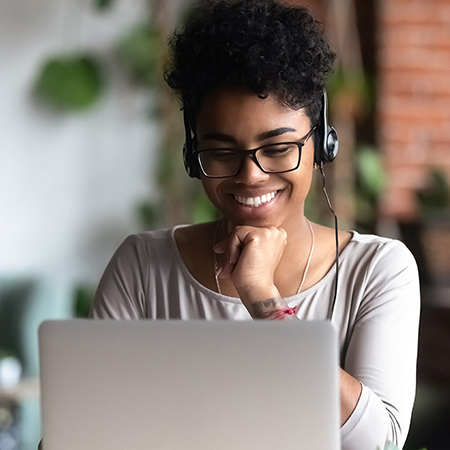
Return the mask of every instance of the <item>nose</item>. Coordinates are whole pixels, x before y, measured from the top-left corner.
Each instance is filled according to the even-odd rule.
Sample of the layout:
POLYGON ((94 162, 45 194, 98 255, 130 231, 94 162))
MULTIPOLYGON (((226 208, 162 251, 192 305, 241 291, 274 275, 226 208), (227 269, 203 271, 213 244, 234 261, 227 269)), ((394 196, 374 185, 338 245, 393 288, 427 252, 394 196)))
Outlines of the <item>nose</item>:
POLYGON ((257 183, 268 179, 270 175, 262 171, 257 164, 255 160, 253 155, 247 155, 243 159, 241 167, 239 171, 234 178, 235 182, 250 185, 256 184, 257 183))

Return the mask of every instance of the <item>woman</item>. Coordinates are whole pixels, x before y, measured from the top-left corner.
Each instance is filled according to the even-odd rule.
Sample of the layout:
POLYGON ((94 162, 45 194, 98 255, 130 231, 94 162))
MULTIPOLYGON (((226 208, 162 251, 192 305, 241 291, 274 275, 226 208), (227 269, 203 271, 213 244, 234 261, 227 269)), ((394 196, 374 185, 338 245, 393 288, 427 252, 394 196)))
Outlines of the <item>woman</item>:
POLYGON ((336 295, 335 230, 312 223, 304 216, 305 200, 310 188, 314 167, 333 157, 333 142, 329 144, 331 155, 322 154, 326 139, 324 85, 335 57, 321 28, 305 8, 284 6, 272 0, 217 1, 199 4, 184 28, 175 33, 171 40, 172 60, 166 72, 166 81, 180 96, 185 115, 186 133, 185 161, 189 174, 200 178, 206 194, 223 216, 220 221, 139 234, 126 239, 111 260, 99 285, 93 307, 93 316, 97 318, 132 319, 223 319, 238 320, 265 319, 292 320, 331 319, 339 331, 341 374, 340 390, 342 445, 345 450, 375 450, 389 440, 402 446, 406 438, 414 398, 419 304, 418 276, 414 259, 404 245, 397 241, 345 231, 338 231, 339 275, 336 295))

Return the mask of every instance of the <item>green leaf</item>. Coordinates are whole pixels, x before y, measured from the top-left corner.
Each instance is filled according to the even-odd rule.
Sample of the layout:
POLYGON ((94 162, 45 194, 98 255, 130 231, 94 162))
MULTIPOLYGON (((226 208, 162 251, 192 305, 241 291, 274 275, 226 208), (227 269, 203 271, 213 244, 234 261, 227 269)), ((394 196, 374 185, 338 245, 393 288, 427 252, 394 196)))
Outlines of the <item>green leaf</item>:
MULTIPOLYGON (((351 100, 354 105, 358 105, 359 113, 363 115, 367 114, 373 107, 375 100, 375 87, 376 83, 365 72, 358 70, 353 70, 340 66, 333 74, 327 85, 327 90, 331 99, 343 96, 351 100)), ((330 104, 334 103, 330 100, 330 104)))
POLYGON ((399 450, 398 446, 392 443, 388 442, 388 444, 387 442, 384 448, 384 450, 399 450))
POLYGON ((420 205, 423 211, 437 210, 442 209, 450 209, 450 187, 447 175, 441 168, 430 168, 428 176, 428 183, 425 188, 417 192, 417 197, 420 205))
POLYGON ((150 86, 154 84, 157 70, 158 34, 154 28, 146 24, 142 24, 132 28, 122 39, 118 45, 118 52, 131 74, 134 80, 150 86))
POLYGON ((80 285, 76 287, 75 294, 75 300, 74 304, 75 308, 75 313, 76 317, 81 318, 88 318, 95 294, 96 287, 89 285, 80 285))
POLYGON ((150 230, 156 228, 160 220, 160 212, 158 206, 155 205, 149 202, 142 202, 138 207, 138 217, 140 222, 144 227, 145 229, 150 230))
POLYGON ((0 360, 5 358, 12 357, 17 358, 17 356, 15 352, 8 348, 7 349, 1 348, 0 349, 0 360))
POLYGON ((357 153, 359 173, 362 185, 365 191, 372 197, 377 198, 382 192, 386 185, 386 173, 384 169, 380 155, 375 149, 368 147, 362 147, 357 153))
POLYGON ((101 10, 105 10, 110 8, 114 2, 114 0, 94 0, 94 2, 96 9, 101 10))
POLYGON ((62 56, 49 58, 43 65, 36 84, 36 92, 46 101, 58 107, 69 110, 79 110, 88 108, 93 106, 99 98, 103 85, 100 70, 94 58, 88 55, 77 55, 75 56, 62 56))

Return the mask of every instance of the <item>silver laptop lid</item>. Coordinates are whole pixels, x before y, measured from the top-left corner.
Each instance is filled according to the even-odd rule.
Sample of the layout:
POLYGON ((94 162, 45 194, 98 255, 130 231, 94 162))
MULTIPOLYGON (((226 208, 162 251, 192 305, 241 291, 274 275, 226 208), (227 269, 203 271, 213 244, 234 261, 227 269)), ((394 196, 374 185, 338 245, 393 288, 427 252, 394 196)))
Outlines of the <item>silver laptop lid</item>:
POLYGON ((338 348, 335 330, 329 322, 299 322, 259 321, 244 322, 218 321, 114 321, 73 320, 45 322, 39 329, 44 449, 49 450, 266 450, 339 450, 338 348))

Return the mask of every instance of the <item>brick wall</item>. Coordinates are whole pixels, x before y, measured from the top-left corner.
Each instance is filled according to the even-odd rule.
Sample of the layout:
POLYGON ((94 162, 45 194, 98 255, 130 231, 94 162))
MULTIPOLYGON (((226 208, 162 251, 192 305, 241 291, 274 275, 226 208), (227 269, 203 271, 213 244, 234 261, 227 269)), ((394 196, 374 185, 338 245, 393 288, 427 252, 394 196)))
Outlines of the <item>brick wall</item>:
MULTIPOLYGON (((441 167, 450 175, 450 0, 378 0, 372 4, 375 11, 368 11, 367 0, 355 0, 358 13, 365 69, 372 75, 376 75, 377 85, 377 107, 373 118, 374 142, 382 153, 388 176, 388 188, 379 208, 382 216, 399 220, 408 221, 416 219, 419 213, 414 192, 427 184, 429 167, 441 167), (376 34, 376 39, 370 38, 370 33, 376 34)), ((325 20, 328 0, 309 0, 309 4, 320 20, 325 20)), ((300 4, 302 0, 290 0, 300 4)), ((325 23, 325 28, 330 28, 330 24, 325 23)), ((363 129, 362 136, 367 135, 363 129)))
POLYGON ((388 190, 382 202, 382 212, 385 216, 406 220, 414 219, 417 214, 414 191, 426 183, 427 169, 431 166, 443 167, 450 175, 450 2, 446 0, 381 0, 379 4, 378 77, 378 141, 384 156, 389 178, 388 190))

